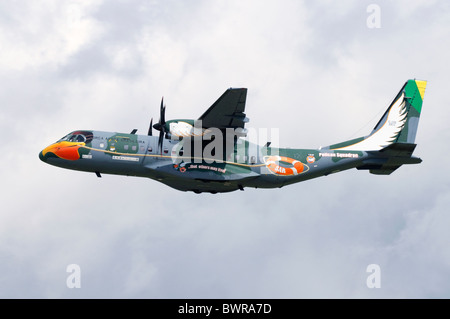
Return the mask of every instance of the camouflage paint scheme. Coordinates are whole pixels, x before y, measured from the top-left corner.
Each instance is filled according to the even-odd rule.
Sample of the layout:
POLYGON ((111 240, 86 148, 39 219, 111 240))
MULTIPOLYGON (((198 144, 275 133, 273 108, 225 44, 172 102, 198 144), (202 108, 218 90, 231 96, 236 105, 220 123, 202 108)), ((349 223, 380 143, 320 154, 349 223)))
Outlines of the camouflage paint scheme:
MULTIPOLYGON (((368 170, 373 174, 388 175, 403 164, 418 164, 422 160, 412 155, 415 147, 414 143, 426 85, 426 81, 408 80, 394 99, 372 132, 367 136, 317 149, 302 149, 274 148, 256 145, 243 138, 234 139, 233 152, 228 154, 225 159, 215 159, 204 157, 184 155, 181 149, 188 138, 177 140, 163 138, 161 146, 157 136, 86 130, 74 131, 42 151, 39 155, 40 159, 49 164, 64 168, 101 174, 111 174, 152 178, 178 190, 213 193, 234 191, 245 187, 264 188, 275 188, 349 169, 368 170)), ((211 127, 217 117, 220 128, 243 128, 246 121, 243 111, 245 106, 246 89, 229 89, 222 96, 201 118, 211 127), (221 122, 222 113, 230 110, 234 122, 221 122)), ((183 122, 183 129, 194 125, 195 120, 172 120, 165 123, 169 127, 170 123, 183 122)))

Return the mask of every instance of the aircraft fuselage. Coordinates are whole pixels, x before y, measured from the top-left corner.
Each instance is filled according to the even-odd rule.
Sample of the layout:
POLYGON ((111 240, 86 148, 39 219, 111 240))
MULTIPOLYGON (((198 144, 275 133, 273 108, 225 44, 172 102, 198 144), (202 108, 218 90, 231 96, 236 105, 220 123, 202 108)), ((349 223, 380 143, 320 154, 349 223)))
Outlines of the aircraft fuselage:
POLYGON ((158 137, 154 136, 98 131, 81 130, 75 131, 43 150, 39 155, 40 159, 49 164, 63 168, 95 173, 99 176, 109 174, 144 177, 154 179, 180 190, 199 192, 228 192, 246 187, 263 188, 275 188, 320 176, 355 167, 361 164, 368 155, 364 152, 346 152, 312 149, 289 149, 265 147, 253 144, 243 139, 238 140, 228 157, 219 159, 205 156, 205 143, 198 153, 195 149, 187 155, 183 140, 164 139, 162 146, 158 148, 158 137))

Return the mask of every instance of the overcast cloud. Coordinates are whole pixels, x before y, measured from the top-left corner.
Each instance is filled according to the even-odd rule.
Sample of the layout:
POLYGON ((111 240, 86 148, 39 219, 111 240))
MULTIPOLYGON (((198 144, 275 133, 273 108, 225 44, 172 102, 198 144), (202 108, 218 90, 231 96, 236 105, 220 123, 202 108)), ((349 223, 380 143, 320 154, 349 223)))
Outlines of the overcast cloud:
POLYGON ((0 298, 419 298, 450 298, 450 221, 449 129, 450 109, 447 104, 450 38, 450 4, 446 1, 180 1, 64 1, 56 0, 34 1, 19 0, 0 3, 0 116, 3 153, 1 157, 0 270, 0 298), (138 127, 140 134, 147 131, 150 117, 159 118, 159 102, 163 94, 167 105, 166 118, 198 118, 228 87, 248 87, 246 112, 252 128, 280 128, 280 145, 299 148, 316 148, 368 134, 407 78, 428 79, 415 154, 424 160, 420 165, 404 166, 389 176, 377 176, 353 170, 273 190, 248 189, 227 194, 198 194, 179 192, 153 180, 107 175, 100 179, 93 174, 60 169, 40 162, 37 152, 72 130, 85 129, 126 132, 138 127), (66 266, 77 263, 81 270, 81 288, 68 289, 66 266), (366 267, 375 263, 381 268, 381 288, 368 288, 366 267), (381 10, 381 28, 369 28, 367 7, 374 2, 381 10))

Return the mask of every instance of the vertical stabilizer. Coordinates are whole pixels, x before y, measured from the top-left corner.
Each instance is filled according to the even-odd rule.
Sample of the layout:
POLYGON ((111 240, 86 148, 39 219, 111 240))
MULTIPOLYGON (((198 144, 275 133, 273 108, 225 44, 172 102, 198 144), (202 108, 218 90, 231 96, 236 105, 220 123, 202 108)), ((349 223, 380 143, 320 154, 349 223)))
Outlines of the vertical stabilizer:
POLYGON ((355 151, 378 151, 394 143, 403 143, 414 144, 421 112, 426 85, 427 81, 413 80, 408 80, 403 86, 390 105, 369 136, 329 146, 329 149, 355 151))

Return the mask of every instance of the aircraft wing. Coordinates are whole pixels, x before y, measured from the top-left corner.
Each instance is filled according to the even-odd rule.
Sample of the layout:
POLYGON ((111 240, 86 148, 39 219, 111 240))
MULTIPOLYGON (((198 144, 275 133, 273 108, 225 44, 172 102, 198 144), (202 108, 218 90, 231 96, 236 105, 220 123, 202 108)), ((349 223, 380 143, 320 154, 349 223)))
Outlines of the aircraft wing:
POLYGON ((243 128, 248 119, 244 113, 246 100, 247 90, 246 88, 230 88, 224 92, 212 106, 202 115, 197 119, 202 121, 202 127, 205 128, 213 128, 212 127, 220 129, 232 128, 234 129, 239 128, 243 128))

